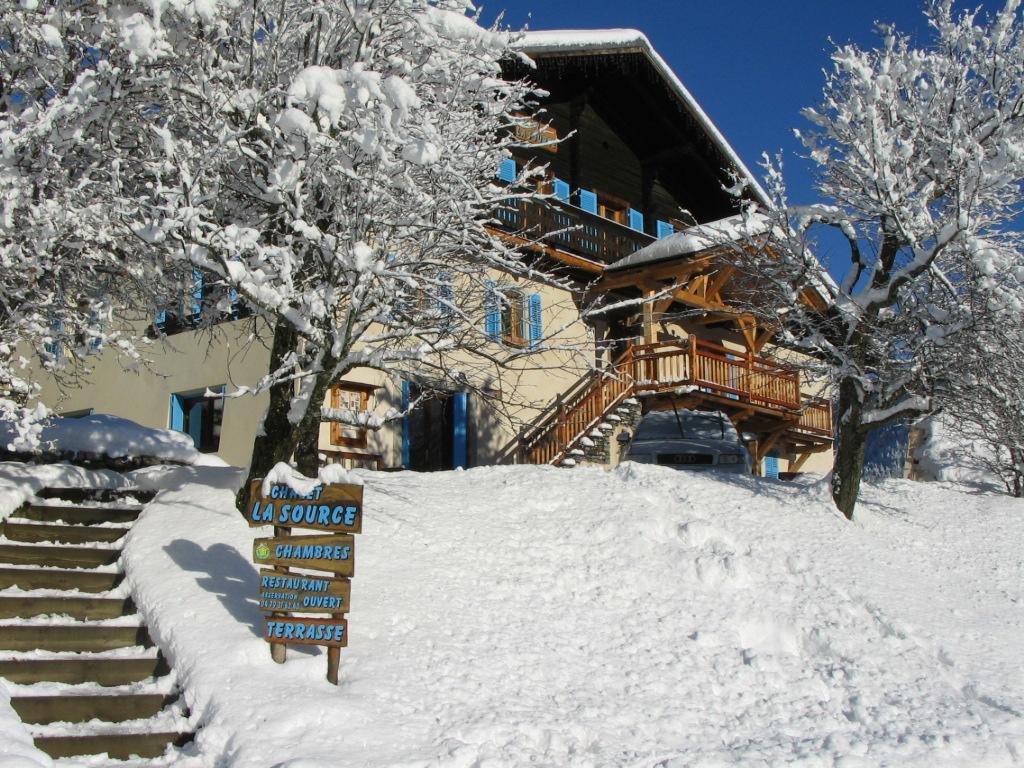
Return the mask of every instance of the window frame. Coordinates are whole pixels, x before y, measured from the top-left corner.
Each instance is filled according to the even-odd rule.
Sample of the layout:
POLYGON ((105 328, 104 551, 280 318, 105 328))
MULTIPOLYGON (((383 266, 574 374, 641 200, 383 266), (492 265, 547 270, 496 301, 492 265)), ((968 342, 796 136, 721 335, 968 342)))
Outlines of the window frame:
MULTIPOLYGON (((359 412, 370 412, 369 401, 370 397, 379 387, 372 385, 348 381, 339 381, 330 386, 330 405, 332 409, 341 408, 341 395, 343 391, 359 395, 359 412)), ((330 442, 332 446, 340 446, 352 448, 367 448, 369 427, 355 427, 331 421, 330 426, 330 442)))

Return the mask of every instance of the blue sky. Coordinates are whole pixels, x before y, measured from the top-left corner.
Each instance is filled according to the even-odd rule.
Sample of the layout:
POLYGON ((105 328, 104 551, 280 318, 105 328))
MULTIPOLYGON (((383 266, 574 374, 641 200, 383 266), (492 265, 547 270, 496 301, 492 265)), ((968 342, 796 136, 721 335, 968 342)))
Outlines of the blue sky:
MULTIPOLYGON (((685 0, 592 0, 585 3, 568 0, 489 0, 484 6, 484 21, 491 21, 501 9, 506 11, 505 22, 514 28, 549 29, 576 28, 635 28, 644 32, 714 121, 751 170, 757 174, 761 152, 783 150, 792 202, 807 203, 817 199, 812 187, 811 166, 800 157, 801 147, 793 136, 793 129, 808 127, 799 111, 819 102, 823 80, 822 70, 829 66, 830 38, 838 43, 856 42, 866 47, 875 45, 875 21, 894 24, 900 29, 919 36, 927 32, 920 1, 910 0, 715 0, 700 2, 685 0)), ((832 255, 844 256, 830 242, 822 242, 819 253, 827 263, 832 255)), ((1002 4, 995 0, 979 4, 992 9, 1002 4)), ((832 272, 843 272, 841 263, 832 272)))

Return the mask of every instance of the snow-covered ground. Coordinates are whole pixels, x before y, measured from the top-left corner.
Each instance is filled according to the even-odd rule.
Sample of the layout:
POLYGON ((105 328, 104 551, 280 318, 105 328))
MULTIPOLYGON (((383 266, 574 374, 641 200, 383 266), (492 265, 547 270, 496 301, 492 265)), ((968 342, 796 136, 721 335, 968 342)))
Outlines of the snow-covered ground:
POLYGON ((341 686, 326 683, 324 649, 291 647, 287 664, 273 665, 261 633, 251 530, 232 504, 237 471, 210 467, 149 468, 131 474, 137 482, 167 488, 144 512, 128 536, 124 558, 129 581, 151 632, 173 663, 198 731, 196 744, 180 763, 208 766, 389 766, 445 768, 516 766, 919 766, 1009 766, 1024 763, 1024 671, 1018 659, 1024 639, 1024 502, 971 487, 892 480, 866 487, 856 523, 847 523, 830 507, 824 482, 802 485, 744 478, 721 479, 650 466, 626 465, 616 471, 514 467, 427 474, 365 472, 365 532, 357 537, 349 645, 342 653, 341 686))

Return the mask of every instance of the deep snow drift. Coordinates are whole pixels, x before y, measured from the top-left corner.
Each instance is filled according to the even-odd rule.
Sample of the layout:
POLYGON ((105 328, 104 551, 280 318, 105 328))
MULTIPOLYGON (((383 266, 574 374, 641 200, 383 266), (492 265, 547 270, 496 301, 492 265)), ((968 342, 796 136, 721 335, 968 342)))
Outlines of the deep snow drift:
POLYGON ((866 486, 858 521, 849 525, 829 506, 825 483, 802 485, 746 478, 724 479, 656 467, 627 465, 615 472, 513 466, 431 474, 365 472, 365 532, 357 537, 349 645, 342 653, 341 686, 327 684, 325 650, 291 647, 286 665, 273 665, 260 630, 252 539, 270 529, 249 529, 231 501, 241 474, 228 468, 148 468, 129 475, 139 483, 167 489, 146 509, 128 536, 124 559, 129 582, 155 639, 168 653, 199 731, 195 746, 169 760, 182 765, 323 767, 334 766, 663 766, 1012 766, 1024 759, 1024 673, 1018 660, 1024 628, 1022 502, 974 488, 895 481, 866 486))

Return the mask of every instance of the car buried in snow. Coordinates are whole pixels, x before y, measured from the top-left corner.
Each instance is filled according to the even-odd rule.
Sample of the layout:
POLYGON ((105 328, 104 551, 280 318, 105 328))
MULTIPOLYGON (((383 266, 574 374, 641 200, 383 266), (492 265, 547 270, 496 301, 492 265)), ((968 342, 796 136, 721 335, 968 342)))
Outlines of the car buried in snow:
POLYGON ((622 433, 619 438, 623 446, 622 460, 689 470, 736 474, 751 474, 751 457, 731 421, 722 412, 674 409, 666 411, 653 411, 643 416, 630 438, 629 433, 622 433))

